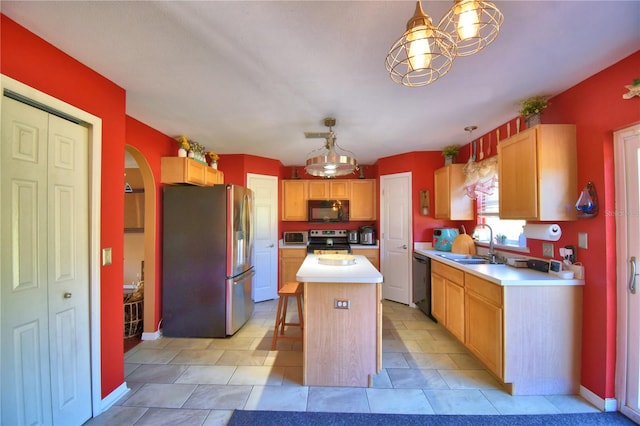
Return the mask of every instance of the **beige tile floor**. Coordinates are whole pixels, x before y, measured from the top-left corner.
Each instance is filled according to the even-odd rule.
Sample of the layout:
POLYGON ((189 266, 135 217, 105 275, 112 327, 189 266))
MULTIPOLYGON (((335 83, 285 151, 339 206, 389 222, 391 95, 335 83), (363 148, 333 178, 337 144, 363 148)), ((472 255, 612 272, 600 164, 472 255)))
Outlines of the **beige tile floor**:
MULTIPOLYGON (((504 392, 495 380, 474 357, 445 330, 418 310, 401 304, 385 301, 383 305, 383 371, 374 378, 374 386, 370 388, 342 388, 302 386, 302 355, 300 342, 279 342, 276 351, 270 351, 277 301, 267 301, 256 304, 254 314, 247 324, 232 337, 221 339, 164 338, 154 341, 144 341, 125 354, 125 379, 131 391, 106 412, 86 423, 90 425, 226 425, 233 409, 426 414, 539 414, 586 412, 598 412, 596 408, 578 396, 512 396, 504 392)), ((291 319, 295 318, 296 310, 291 308, 291 319)))

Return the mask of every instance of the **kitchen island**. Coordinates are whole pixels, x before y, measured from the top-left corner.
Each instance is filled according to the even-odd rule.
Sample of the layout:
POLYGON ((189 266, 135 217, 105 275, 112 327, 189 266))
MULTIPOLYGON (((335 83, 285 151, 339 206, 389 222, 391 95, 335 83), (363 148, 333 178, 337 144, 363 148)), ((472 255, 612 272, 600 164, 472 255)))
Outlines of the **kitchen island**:
POLYGON ((319 263, 319 255, 308 254, 296 275, 296 280, 304 284, 303 384, 307 386, 334 386, 367 387, 372 385, 373 376, 380 372, 382 364, 382 317, 381 288, 383 277, 364 255, 353 255, 355 264, 337 265, 327 265, 319 263))
POLYGON ((559 278, 549 274, 525 268, 515 268, 500 264, 487 264, 465 265, 443 257, 441 252, 430 250, 415 250, 431 258, 432 315, 492 372, 510 394, 517 395, 544 395, 577 394, 580 387, 580 366, 583 280, 559 278))

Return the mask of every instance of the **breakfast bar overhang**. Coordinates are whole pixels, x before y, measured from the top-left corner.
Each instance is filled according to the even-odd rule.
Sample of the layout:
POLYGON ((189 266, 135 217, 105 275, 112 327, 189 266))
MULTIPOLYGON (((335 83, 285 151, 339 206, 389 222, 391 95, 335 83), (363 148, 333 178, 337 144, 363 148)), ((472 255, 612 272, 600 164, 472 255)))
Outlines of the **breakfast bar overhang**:
POLYGON ((320 255, 308 254, 296 275, 296 279, 304 284, 304 318, 305 324, 303 338, 303 384, 307 386, 327 386, 368 387, 372 386, 373 376, 379 373, 382 367, 382 296, 381 287, 384 277, 369 261, 365 256, 357 255, 351 256, 352 264, 320 264, 320 255))

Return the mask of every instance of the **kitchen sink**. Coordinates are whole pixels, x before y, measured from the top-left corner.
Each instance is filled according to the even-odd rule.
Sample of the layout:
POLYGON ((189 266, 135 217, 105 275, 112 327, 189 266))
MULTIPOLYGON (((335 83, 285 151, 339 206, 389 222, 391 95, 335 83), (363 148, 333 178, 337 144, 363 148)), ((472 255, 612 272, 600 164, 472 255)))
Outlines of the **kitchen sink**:
POLYGON ((446 253, 442 253, 437 256, 456 262, 457 263, 470 265, 473 264, 503 264, 497 261, 492 262, 490 257, 487 256, 464 254, 446 253))

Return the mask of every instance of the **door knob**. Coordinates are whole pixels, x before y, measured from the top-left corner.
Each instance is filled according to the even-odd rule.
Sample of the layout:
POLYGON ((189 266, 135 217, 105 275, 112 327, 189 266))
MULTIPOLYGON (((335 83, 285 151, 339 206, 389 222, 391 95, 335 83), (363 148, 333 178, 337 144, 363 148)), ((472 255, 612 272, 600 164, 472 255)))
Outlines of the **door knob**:
POLYGON ((273 248, 274 246, 274 244, 270 244, 267 248, 273 248))
POLYGON ((63 296, 66 299, 68 299, 72 297, 72 293, 68 292, 65 292, 63 296))
POLYGON ((407 249, 407 245, 405 244, 399 247, 397 248, 407 249))

